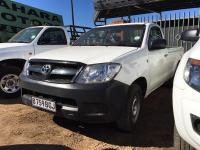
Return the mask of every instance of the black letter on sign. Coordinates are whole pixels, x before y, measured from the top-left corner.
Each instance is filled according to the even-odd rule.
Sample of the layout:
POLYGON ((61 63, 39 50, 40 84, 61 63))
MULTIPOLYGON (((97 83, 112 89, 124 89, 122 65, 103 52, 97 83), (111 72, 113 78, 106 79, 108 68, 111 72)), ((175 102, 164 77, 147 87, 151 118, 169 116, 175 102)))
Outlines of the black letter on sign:
POLYGON ((2 32, 7 30, 7 25, 0 24, 0 31, 2 32))
POLYGON ((55 21, 59 23, 61 22, 57 16, 53 16, 52 22, 53 21, 55 21))
POLYGON ((39 16, 35 10, 34 9, 30 9, 27 14, 30 15, 37 17, 39 17, 39 16))
POLYGON ((17 33, 19 31, 17 27, 11 26, 10 27, 11 31, 9 32, 13 33, 17 33))
POLYGON ((29 19, 29 18, 21 16, 16 16, 22 20, 20 21, 24 24, 27 24, 27 22, 29 19))
POLYGON ((48 22, 44 22, 44 24, 42 25, 53 26, 53 24, 48 22))
POLYGON ((46 18, 48 20, 50 20, 50 18, 49 14, 48 14, 44 12, 40 12, 40 14, 41 18, 45 19, 46 18))
POLYGON ((36 20, 31 20, 31 25, 34 26, 41 26, 42 24, 40 21, 36 20))
POLYGON ((6 8, 6 9, 10 9, 6 2, 2 0, 0 0, 0 6, 6 8))
POLYGON ((3 19, 7 20, 8 21, 13 21, 11 22, 16 21, 16 17, 14 15, 6 13, 2 13, 1 15, 3 19))
POLYGON ((20 13, 24 13, 25 14, 26 13, 25 8, 24 6, 19 6, 18 8, 17 4, 13 3, 12 4, 12 10, 17 12, 18 10, 22 12, 20 13))

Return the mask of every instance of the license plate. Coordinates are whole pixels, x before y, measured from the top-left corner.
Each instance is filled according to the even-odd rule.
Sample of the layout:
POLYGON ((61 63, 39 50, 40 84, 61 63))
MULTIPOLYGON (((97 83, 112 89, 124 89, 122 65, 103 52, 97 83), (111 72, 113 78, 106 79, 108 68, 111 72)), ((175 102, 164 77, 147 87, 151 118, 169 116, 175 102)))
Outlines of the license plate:
POLYGON ((53 101, 46 100, 41 98, 33 97, 32 98, 32 105, 35 107, 47 110, 52 112, 56 112, 56 103, 53 101))

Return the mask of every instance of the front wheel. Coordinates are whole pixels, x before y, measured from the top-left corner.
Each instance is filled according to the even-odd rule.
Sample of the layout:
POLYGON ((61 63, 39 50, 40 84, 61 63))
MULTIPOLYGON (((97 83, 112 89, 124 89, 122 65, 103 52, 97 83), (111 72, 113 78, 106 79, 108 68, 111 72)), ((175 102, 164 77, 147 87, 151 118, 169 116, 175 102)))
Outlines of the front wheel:
POLYGON ((174 128, 174 144, 175 150, 195 150, 193 147, 181 138, 175 126, 174 128))
POLYGON ((121 116, 121 117, 117 122, 118 128, 122 130, 127 132, 131 132, 135 130, 134 129, 135 125, 138 120, 141 108, 142 100, 142 92, 140 86, 139 86, 136 84, 135 83, 132 87, 131 91, 128 98, 128 102, 126 107, 124 111, 121 116))
POLYGON ((12 98, 20 96, 20 90, 19 79, 19 75, 21 71, 21 69, 17 67, 14 67, 9 66, 5 67, 2 67, 0 73, 0 97, 7 98, 12 98))

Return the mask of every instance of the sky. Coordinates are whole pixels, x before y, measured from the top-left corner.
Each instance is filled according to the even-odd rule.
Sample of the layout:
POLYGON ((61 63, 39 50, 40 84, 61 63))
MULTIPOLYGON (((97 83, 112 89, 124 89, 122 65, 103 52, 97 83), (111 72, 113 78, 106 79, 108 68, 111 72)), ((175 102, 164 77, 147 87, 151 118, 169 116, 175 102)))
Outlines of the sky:
MULTIPOLYGON (((14 1, 28 5, 34 7, 48 11, 58 14, 62 15, 64 20, 64 24, 67 25, 68 25, 72 24, 71 13, 71 5, 70 0, 11 0, 14 1)), ((94 9, 93 4, 93 0, 72 0, 74 1, 74 5, 75 23, 77 25, 79 25, 92 27, 94 26, 93 19, 94 9)))
MULTIPOLYGON (((25 4, 48 11, 53 12, 57 14, 59 14, 63 16, 65 26, 66 25, 70 25, 72 24, 71 13, 71 8, 70 1, 72 0, 12 0, 14 1, 25 4)), ((94 27, 93 19, 94 11, 93 0, 73 0, 74 2, 75 23, 77 25, 83 26, 94 27)), ((168 14, 172 14, 172 17, 176 15, 174 14, 181 14, 179 13, 184 11, 182 10, 178 10, 180 11, 164 12, 162 13, 163 17, 168 18, 169 18, 168 14)), ((195 11, 195 16, 200 16, 200 10, 199 8, 197 9, 184 10, 185 13, 186 11, 186 16, 188 16, 189 12, 188 14, 187 12, 191 11, 191 15, 194 15, 193 11, 194 13, 195 11)), ((148 17, 148 15, 141 15, 139 16, 135 16, 135 18, 139 17, 144 16, 148 17)), ((156 18, 159 14, 155 14, 156 18)))

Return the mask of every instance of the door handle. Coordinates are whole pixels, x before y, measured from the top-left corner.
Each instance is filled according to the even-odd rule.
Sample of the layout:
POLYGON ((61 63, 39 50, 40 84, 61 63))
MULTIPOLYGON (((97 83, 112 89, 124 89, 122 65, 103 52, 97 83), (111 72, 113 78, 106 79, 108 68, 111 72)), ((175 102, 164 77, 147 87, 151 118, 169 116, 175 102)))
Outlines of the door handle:
POLYGON ((168 54, 165 54, 164 57, 168 57, 168 54))

